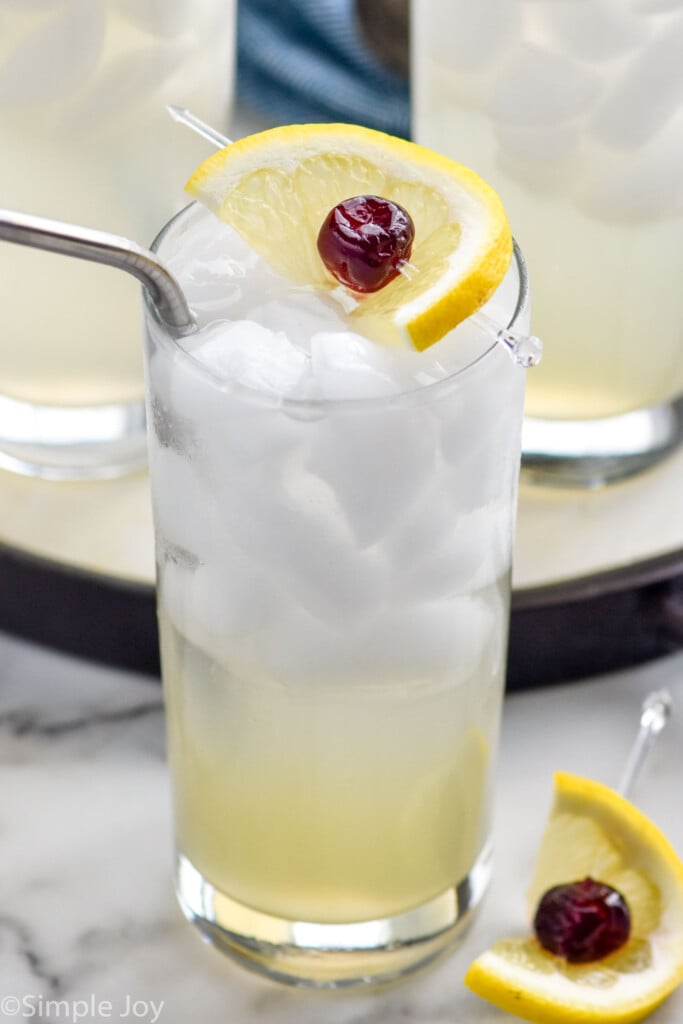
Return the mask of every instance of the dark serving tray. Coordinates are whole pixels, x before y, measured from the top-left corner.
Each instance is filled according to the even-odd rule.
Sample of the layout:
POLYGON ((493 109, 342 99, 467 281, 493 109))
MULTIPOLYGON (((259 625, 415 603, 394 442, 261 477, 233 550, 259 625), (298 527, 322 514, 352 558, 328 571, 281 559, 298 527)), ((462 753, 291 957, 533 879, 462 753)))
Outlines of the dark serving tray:
MULTIPOLYGON (((513 591, 507 685, 510 691, 575 680, 631 666, 668 654, 683 646, 683 549, 642 562, 561 583, 518 589, 513 591)), ((159 675, 154 586, 83 570, 0 544, 0 629, 28 640, 115 667, 159 675)))

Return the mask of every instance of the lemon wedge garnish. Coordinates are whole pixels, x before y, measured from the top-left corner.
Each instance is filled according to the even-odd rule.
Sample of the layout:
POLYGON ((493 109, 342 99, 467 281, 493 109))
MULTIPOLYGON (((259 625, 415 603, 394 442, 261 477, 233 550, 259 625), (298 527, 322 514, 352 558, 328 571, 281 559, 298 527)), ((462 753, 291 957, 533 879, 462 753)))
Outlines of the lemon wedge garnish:
POLYGON ((343 124, 310 124, 278 127, 242 139, 213 154, 194 172, 185 189, 224 221, 230 224, 273 269, 294 283, 329 290, 336 286, 319 256, 316 243, 322 222, 336 204, 357 195, 379 195, 406 208, 415 225, 415 241, 410 260, 411 268, 376 293, 362 297, 348 316, 355 330, 383 341, 407 343, 420 350, 429 347, 483 305, 498 287, 510 264, 513 243, 506 213, 496 192, 470 169, 418 145, 367 128, 343 124))
POLYGON ((544 951, 534 937, 501 939, 469 966, 464 982, 480 996, 523 1019, 544 1024, 633 1024, 646 1018, 683 980, 683 863, 660 830, 633 805, 610 788, 591 780, 559 772, 555 777, 555 801, 542 843, 529 896, 530 917, 543 893, 555 885, 571 882, 588 876, 614 887, 626 898, 631 914, 631 934, 625 945, 608 957, 588 964, 570 964, 544 951))

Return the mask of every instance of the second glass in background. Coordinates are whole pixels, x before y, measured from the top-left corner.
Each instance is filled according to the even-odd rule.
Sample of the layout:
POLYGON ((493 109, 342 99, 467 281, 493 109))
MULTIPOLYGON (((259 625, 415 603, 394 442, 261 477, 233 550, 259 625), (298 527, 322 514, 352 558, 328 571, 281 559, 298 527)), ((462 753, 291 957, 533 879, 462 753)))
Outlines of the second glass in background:
MULTIPOLYGON (((165 103, 185 103, 218 127, 226 127, 231 104, 234 51, 234 1, 228 0, 43 0, 39 3, 9 3, 0 6, 0 121, 4 158, 0 164, 1 206, 117 233, 148 246, 160 224, 184 204, 181 182, 207 154, 207 143, 174 125, 164 109, 165 103)), ((141 331, 138 288, 132 280, 105 267, 62 259, 31 249, 0 244, 0 466, 42 476, 63 477, 109 475, 140 464, 145 458, 141 331)))
POLYGON ((683 195, 683 0, 477 0, 434 0, 412 5, 414 134, 418 142, 440 149, 478 171, 500 192, 532 270, 534 283, 534 330, 547 342, 543 362, 529 379, 526 406, 524 461, 554 480, 590 484, 622 476, 651 464, 677 444, 683 434, 683 195))

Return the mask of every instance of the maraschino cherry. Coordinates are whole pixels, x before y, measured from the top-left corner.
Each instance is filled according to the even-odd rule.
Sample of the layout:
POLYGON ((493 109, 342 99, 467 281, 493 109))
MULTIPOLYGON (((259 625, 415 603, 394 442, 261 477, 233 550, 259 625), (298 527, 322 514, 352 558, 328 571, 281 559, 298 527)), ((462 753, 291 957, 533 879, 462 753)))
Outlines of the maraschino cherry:
POLYGON ((587 963, 604 958, 619 949, 629 938, 631 925, 629 908, 623 896, 610 886, 588 877, 581 881, 552 887, 541 898, 534 920, 534 930, 540 943, 547 951, 563 958, 570 963, 587 963))
POLYGON ((399 274, 401 265, 409 260, 415 233, 413 221, 405 209, 396 202, 374 195, 361 195, 344 200, 335 206, 325 219, 319 233, 317 242, 319 254, 329 272, 343 285, 357 293, 372 293, 383 287, 399 274))

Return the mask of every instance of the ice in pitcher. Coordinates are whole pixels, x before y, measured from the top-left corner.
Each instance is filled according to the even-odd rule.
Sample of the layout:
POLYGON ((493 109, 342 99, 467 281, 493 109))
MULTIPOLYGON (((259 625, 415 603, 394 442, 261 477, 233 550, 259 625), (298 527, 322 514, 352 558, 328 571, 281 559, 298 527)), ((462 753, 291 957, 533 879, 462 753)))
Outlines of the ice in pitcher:
MULTIPOLYGON (((39 0, 0 2, 0 132, 3 142, 0 178, 2 206, 118 233, 147 245, 163 221, 183 204, 179 177, 202 158, 206 148, 188 133, 177 133, 163 109, 179 95, 219 126, 228 114, 233 43, 230 3, 222 0, 39 0)), ((3 394, 28 403, 82 406, 140 399, 142 391, 138 292, 127 278, 94 264, 59 259, 35 250, 0 245, 0 388, 3 394), (39 281, 41 302, 34 301, 39 281)))
POLYGON ((548 356, 529 379, 527 414, 548 419, 598 419, 669 401, 683 392, 682 331, 683 205, 683 2, 676 0, 621 0, 615 3, 520 0, 439 0, 431 4, 413 4, 414 108, 416 138, 475 167, 500 191, 534 274, 534 326, 548 343, 548 356))

